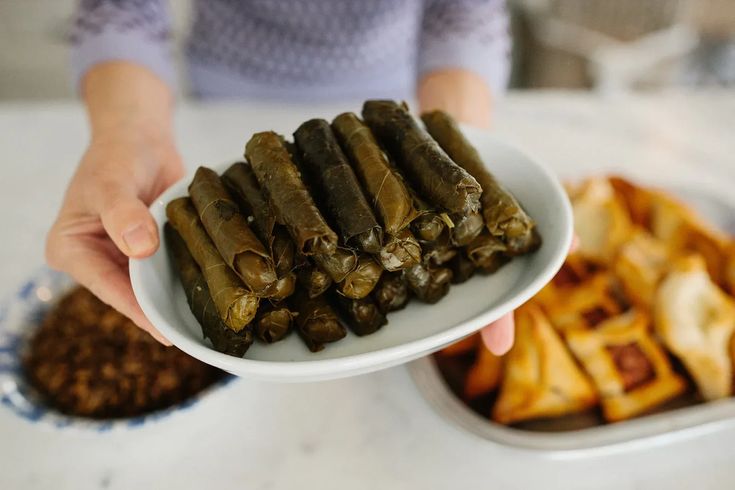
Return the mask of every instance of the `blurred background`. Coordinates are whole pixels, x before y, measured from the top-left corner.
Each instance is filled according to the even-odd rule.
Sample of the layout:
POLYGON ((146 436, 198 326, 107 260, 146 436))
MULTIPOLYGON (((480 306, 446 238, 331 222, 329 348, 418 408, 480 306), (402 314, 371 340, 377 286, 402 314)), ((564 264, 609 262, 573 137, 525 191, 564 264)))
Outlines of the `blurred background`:
MULTIPOLYGON (((585 89, 607 92, 638 90, 656 90, 672 86, 735 86, 735 0, 507 0, 512 16, 512 32, 514 40, 512 87, 522 89, 554 88, 585 89)), ((67 39, 73 10, 78 0, 0 0, 0 99, 53 99, 74 97, 69 75, 67 39)), ((181 42, 187 31, 190 15, 190 0, 169 0, 177 43, 177 54, 181 60, 181 42)))

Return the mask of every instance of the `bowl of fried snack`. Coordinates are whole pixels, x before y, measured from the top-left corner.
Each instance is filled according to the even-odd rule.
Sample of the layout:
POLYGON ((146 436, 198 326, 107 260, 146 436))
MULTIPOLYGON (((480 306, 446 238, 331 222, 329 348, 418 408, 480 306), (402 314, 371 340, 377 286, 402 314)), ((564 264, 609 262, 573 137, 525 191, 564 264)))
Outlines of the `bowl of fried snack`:
POLYGON ((86 289, 72 284, 63 275, 44 269, 19 290, 17 296, 5 306, 0 321, 0 368, 2 404, 29 422, 42 422, 58 427, 81 427, 103 432, 118 426, 139 427, 150 421, 160 419, 177 410, 191 406, 201 397, 232 379, 229 375, 189 356, 174 347, 163 346, 121 314, 98 299, 86 289))
MULTIPOLYGON (((510 352, 500 358, 488 351, 476 334, 412 365, 413 376, 431 403, 455 422, 496 442, 525 448, 569 451, 618 446, 670 436, 672 432, 705 433, 735 422, 733 363, 735 359, 735 242, 729 234, 717 228, 670 192, 637 184, 620 177, 599 177, 566 186, 572 203, 579 245, 550 283, 515 313, 516 341, 510 352)), ((720 202, 721 216, 730 215, 731 206, 720 202)))

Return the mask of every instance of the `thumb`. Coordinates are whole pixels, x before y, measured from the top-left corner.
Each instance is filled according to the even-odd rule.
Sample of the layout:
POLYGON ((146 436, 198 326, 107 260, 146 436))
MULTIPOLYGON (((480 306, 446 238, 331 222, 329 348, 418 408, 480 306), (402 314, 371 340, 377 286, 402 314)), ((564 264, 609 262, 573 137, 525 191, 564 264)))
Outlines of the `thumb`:
POLYGON ((133 189, 122 187, 99 196, 98 210, 104 229, 115 244, 127 257, 138 258, 149 256, 158 248, 159 238, 156 224, 146 205, 140 200, 133 189))

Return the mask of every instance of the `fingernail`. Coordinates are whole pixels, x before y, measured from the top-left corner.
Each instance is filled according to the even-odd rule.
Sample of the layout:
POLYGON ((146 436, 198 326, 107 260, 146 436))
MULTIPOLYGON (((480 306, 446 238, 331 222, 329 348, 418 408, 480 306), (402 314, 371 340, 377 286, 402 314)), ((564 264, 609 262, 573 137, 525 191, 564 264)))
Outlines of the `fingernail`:
POLYGON ((154 245, 153 237, 147 228, 142 224, 140 224, 127 231, 123 235, 123 239, 131 254, 134 255, 141 254, 149 251, 154 245))

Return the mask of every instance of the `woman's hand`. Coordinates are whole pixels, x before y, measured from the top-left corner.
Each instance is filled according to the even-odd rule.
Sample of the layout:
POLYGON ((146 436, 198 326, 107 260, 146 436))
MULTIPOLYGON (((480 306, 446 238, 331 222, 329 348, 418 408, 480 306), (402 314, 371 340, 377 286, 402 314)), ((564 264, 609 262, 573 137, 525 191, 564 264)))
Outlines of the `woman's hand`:
MULTIPOLYGON (((460 69, 447 69, 429 73, 420 82, 418 88, 418 99, 421 112, 430 110, 441 109, 453 116, 458 121, 481 128, 489 128, 491 120, 491 109, 492 97, 488 86, 481 77, 469 71, 460 69)), ((482 339, 490 351, 497 355, 501 355, 507 352, 512 346, 514 338, 514 318, 511 312, 496 321, 488 325, 481 330, 482 339)))
POLYGON ((59 214, 47 237, 46 256, 50 266, 68 273, 102 300, 114 307, 161 342, 170 345, 145 317, 134 296, 128 274, 128 258, 148 257, 158 248, 160 241, 155 223, 147 206, 168 187, 183 175, 182 161, 175 148, 171 134, 170 113, 171 99, 170 92, 164 84, 144 69, 128 63, 116 62, 93 68, 85 77, 84 90, 92 127, 91 141, 69 185, 59 214))
POLYGON ((491 123, 492 103, 492 95, 489 87, 481 77, 470 71, 461 69, 447 69, 428 73, 419 82, 417 95, 421 112, 439 109, 444 111, 453 116, 457 121, 480 128, 489 128, 491 123))

